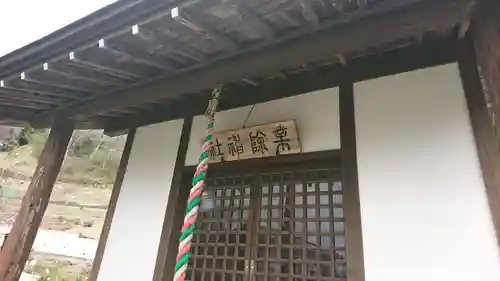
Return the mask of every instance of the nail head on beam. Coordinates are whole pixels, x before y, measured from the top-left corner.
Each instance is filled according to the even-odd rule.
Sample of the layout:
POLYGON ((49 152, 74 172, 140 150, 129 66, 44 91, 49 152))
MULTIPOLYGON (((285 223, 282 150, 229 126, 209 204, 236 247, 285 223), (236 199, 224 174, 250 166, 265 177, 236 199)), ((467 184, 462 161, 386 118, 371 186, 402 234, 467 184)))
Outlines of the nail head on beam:
POLYGON ((171 9, 171 15, 173 19, 178 19, 180 18, 180 14, 179 7, 174 7, 176 8, 171 9))
POLYGON ((135 24, 137 25, 132 26, 132 34, 135 35, 139 33, 139 25, 135 24))
POLYGON ((106 46, 105 41, 104 39, 100 39, 98 42, 99 49, 100 48, 105 48, 106 46))

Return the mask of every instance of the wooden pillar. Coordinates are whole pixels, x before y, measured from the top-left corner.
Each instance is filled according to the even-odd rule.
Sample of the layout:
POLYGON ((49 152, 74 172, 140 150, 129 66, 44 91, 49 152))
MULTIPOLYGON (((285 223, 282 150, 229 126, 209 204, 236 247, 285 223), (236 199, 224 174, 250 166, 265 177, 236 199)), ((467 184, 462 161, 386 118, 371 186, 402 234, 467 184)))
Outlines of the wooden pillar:
POLYGON ((185 211, 186 203, 189 194, 190 186, 190 180, 186 186, 182 184, 186 182, 183 178, 185 167, 186 156, 189 144, 193 119, 192 117, 184 119, 180 142, 175 165, 173 177, 163 224, 161 237, 156 262, 153 281, 171 281, 173 278, 178 245, 178 241, 185 211))
POLYGON ((91 272, 89 277, 89 281, 93 281, 97 280, 98 272, 99 272, 106 244, 109 234, 117 203, 126 171, 136 132, 136 128, 132 128, 128 130, 127 140, 124 147, 119 165, 113 187, 103 226, 101 232, 97 249, 94 258, 91 272))
MULTIPOLYGON (((458 60, 460 73, 465 94, 475 141, 481 169, 491 213, 496 232, 497 242, 500 247, 500 162, 499 143, 500 139, 495 134, 495 130, 491 115, 488 107, 486 95, 482 84, 478 67, 478 57, 486 55, 477 52, 473 46, 478 44, 474 42, 475 37, 472 31, 459 43, 458 52, 458 60)), ((500 83, 500 76, 498 78, 500 83)))
POLYGON ((500 1, 496 0, 481 0, 477 5, 472 15, 471 28, 469 35, 472 41, 474 46, 476 63, 479 67, 480 75, 482 79, 484 94, 485 92, 489 106, 490 113, 497 138, 500 140, 500 1))
POLYGON ((496 232, 497 240, 500 247, 500 3, 496 0, 483 0, 478 2, 472 14, 471 27, 466 38, 459 45, 459 65, 464 89, 466 96, 477 149, 491 212, 496 232))
POLYGON ((52 128, 44 147, 30 184, 22 200, 21 207, 8 237, 0 254, 0 280, 5 281, 18 281, 28 258, 44 213, 48 205, 53 186, 60 170, 74 127, 74 122, 66 120, 60 120, 55 123, 52 128))
POLYGON ((339 86, 339 108, 341 147, 341 174, 344 193, 344 205, 350 210, 345 212, 346 245, 348 254, 346 258, 347 266, 347 279, 354 281, 365 281, 361 220, 359 193, 356 139, 354 103, 354 84, 346 72, 342 82, 339 86))

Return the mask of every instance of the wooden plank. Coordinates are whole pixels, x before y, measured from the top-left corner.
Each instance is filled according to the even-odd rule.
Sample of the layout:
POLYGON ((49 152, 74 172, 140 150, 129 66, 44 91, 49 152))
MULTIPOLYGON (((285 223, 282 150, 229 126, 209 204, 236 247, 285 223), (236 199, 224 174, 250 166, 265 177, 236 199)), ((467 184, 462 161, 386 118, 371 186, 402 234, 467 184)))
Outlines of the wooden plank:
POLYGON ((339 108, 341 147, 341 169, 342 181, 344 192, 344 205, 346 209, 345 214, 346 242, 347 258, 346 256, 347 268, 347 280, 365 281, 364 269, 363 250, 361 221, 359 193, 356 138, 355 125, 354 96, 353 83, 349 76, 349 73, 345 73, 344 80, 339 87, 339 108))
POLYGON ((294 120, 287 120, 285 121, 239 129, 214 133, 214 145, 210 151, 210 163, 234 161, 256 158, 264 158, 268 157, 301 153, 301 148, 297 128, 294 120))
POLYGON ((359 50, 404 38, 431 30, 444 30, 468 19, 471 0, 460 0, 456 1, 444 0, 430 3, 419 1, 413 6, 390 13, 380 11, 374 8, 370 12, 379 15, 366 18, 366 11, 362 14, 354 13, 350 16, 342 17, 336 21, 326 23, 314 33, 302 30, 294 32, 272 44, 268 43, 253 46, 238 53, 233 53, 215 58, 202 65, 195 66, 191 69, 186 69, 181 73, 167 76, 145 85, 139 84, 127 90, 103 95, 99 98, 93 98, 64 107, 54 111, 41 113, 34 118, 34 124, 43 124, 57 116, 92 115, 145 102, 158 100, 183 94, 212 88, 222 83, 227 83, 238 81, 243 77, 259 77, 266 73, 275 73, 283 69, 292 69, 306 63, 325 60, 355 50, 359 50), (341 28, 337 27, 347 23, 351 23, 341 28), (382 30, 390 30, 391 32, 379 32, 382 30), (357 21, 360 17, 366 19, 357 21))
POLYGON ((67 146, 73 132, 74 124, 72 121, 64 120, 58 120, 53 126, 46 142, 33 176, 32 180, 23 198, 20 210, 17 216, 10 233, 0 254, 0 280, 5 281, 18 281, 31 251, 35 238, 43 216, 48 205, 53 186, 61 167, 66 152, 67 146))
MULTIPOLYGON (((459 55, 459 66, 463 87, 465 94, 471 123, 484 182, 494 225, 496 232, 497 242, 500 247, 500 153, 498 149, 499 139, 495 136, 494 129, 487 104, 486 97, 478 70, 478 62, 477 57, 484 55, 476 52, 473 41, 475 39, 474 34, 469 34, 468 37, 460 42, 459 55)), ((496 78, 500 79, 500 76, 496 78)))
POLYGON ((174 268, 177 254, 178 240, 185 210, 186 203, 189 193, 189 186, 183 186, 183 175, 188 147, 192 128, 193 117, 184 120, 178 152, 177 154, 173 177, 171 184, 169 196, 167 203, 167 207, 163 223, 162 231, 153 278, 153 281, 171 281, 173 278, 174 268))
MULTIPOLYGON (((258 87, 252 86, 238 86, 224 87, 223 97, 219 109, 225 110, 288 97, 336 86, 340 83, 340 75, 344 67, 340 64, 318 68, 313 78, 306 70, 300 73, 289 74, 284 78, 277 78, 261 81, 258 87)), ((455 49, 456 45, 454 39, 444 41, 430 41, 421 48, 407 47, 382 53, 349 60, 350 69, 353 69, 353 80, 359 81, 381 77, 456 61, 455 49)), ((131 125, 140 126, 161 122, 165 120, 179 119, 194 115, 199 115, 204 113, 210 94, 211 93, 198 94, 184 99, 174 106, 165 107, 152 111, 144 111, 139 115, 110 122, 105 127, 105 132, 111 134, 115 131, 120 131, 131 125)))
POLYGON ((98 276, 109 234, 121 188, 128 164, 136 132, 136 128, 131 128, 128 132, 127 139, 123 151, 110 198, 110 199, 100 236, 98 245, 93 262, 91 272, 89 277, 89 281, 96 281, 98 276))

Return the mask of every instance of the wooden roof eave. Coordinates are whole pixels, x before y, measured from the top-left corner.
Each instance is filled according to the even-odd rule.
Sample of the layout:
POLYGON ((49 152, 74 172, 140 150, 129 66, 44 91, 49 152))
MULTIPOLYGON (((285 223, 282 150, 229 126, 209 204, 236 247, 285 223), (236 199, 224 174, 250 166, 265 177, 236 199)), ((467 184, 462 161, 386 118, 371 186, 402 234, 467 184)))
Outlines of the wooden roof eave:
POLYGON ((318 27, 315 32, 308 34, 293 34, 280 41, 240 51, 236 54, 232 54, 226 57, 219 57, 193 69, 189 69, 177 74, 170 75, 149 83, 142 83, 132 88, 80 101, 64 107, 60 107, 53 111, 48 111, 35 115, 32 121, 36 126, 47 126, 54 118, 59 117, 91 116, 108 111, 178 96, 187 93, 191 93, 212 88, 218 84, 224 84, 240 80, 244 77, 262 77, 269 73, 277 72, 283 69, 292 68, 312 62, 327 60, 353 51, 360 50, 435 30, 444 30, 464 21, 468 21, 472 0, 443 1, 409 1, 418 3, 414 5, 395 10, 371 11, 372 15, 357 21, 342 19, 336 21, 332 21, 318 27), (387 30, 391 32, 381 32, 387 30))
POLYGON ((82 45, 101 39, 103 34, 116 32, 126 26, 131 26, 144 18, 154 14, 163 9, 181 4, 187 2, 183 0, 147 1, 141 0, 120 0, 101 9, 88 16, 68 25, 57 31, 26 46, 0 58, 0 78, 2 79, 9 75, 15 75, 37 64, 41 64, 54 57, 58 56, 62 53, 67 53, 82 45))

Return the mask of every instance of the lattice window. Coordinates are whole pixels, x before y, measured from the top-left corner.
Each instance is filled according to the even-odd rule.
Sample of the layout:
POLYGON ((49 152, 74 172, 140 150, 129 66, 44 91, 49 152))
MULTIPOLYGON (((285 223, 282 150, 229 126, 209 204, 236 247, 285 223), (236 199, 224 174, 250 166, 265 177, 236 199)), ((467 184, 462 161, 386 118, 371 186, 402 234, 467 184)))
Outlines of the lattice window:
POLYGON ((187 279, 196 281, 207 280, 219 280, 238 281, 243 280, 248 257, 246 243, 249 236, 248 225, 250 198, 250 177, 241 177, 221 178, 209 179, 204 196, 200 216, 195 235, 193 257, 190 262, 187 279))
POLYGON ((318 170, 313 171, 276 174, 262 174, 261 179, 261 203, 258 234, 258 243, 256 263, 256 272, 257 280, 331 280, 335 278, 342 279, 346 277, 345 246, 342 183, 332 178, 332 172, 328 170, 318 170))

